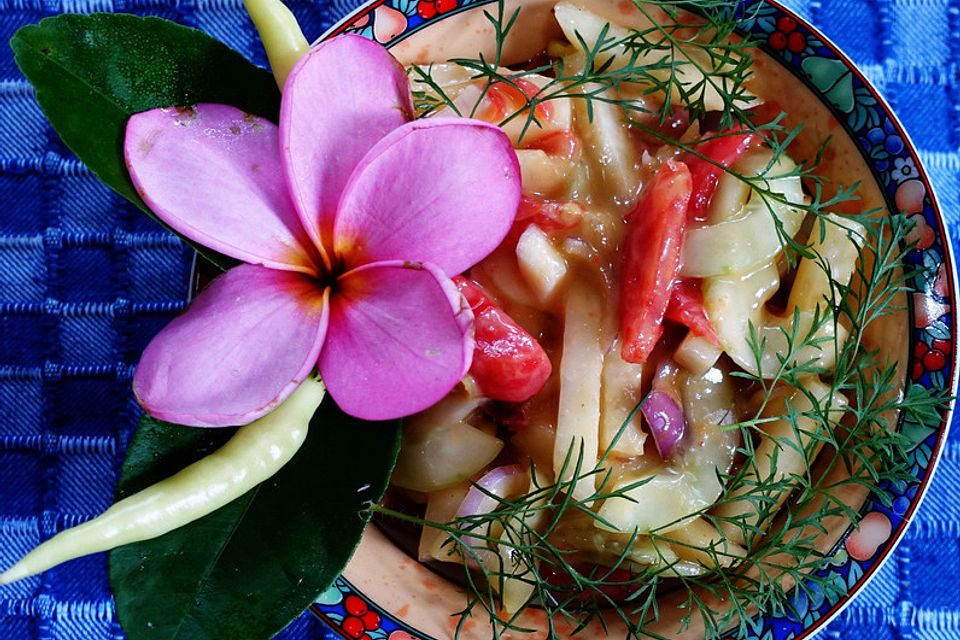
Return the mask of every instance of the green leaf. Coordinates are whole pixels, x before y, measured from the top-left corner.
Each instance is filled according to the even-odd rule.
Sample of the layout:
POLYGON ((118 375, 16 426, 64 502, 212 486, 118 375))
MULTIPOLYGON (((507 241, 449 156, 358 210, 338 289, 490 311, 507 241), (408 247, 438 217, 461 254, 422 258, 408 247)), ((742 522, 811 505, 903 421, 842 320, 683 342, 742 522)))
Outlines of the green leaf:
MULTIPOLYGON (((202 32, 157 18, 117 14, 67 15, 44 18, 39 24, 20 28, 9 41, 17 64, 36 90, 36 97, 48 120, 67 146, 106 184, 156 219, 140 198, 127 173, 121 150, 126 120, 133 114, 159 107, 180 106, 209 102, 226 103, 277 122, 280 94, 270 73, 251 64, 243 56, 202 32)), ((192 243, 197 250, 223 269, 233 264, 232 260, 192 243)))
MULTIPOLYGON (((275 477, 210 515, 156 539, 119 548, 110 553, 110 576, 120 621, 130 640, 265 640, 281 630, 334 581, 353 553, 369 517, 365 505, 382 497, 399 448, 400 422, 368 423, 343 414, 328 396, 312 419, 308 438, 299 452, 275 477)), ((144 418, 128 451, 118 491, 118 499, 170 475, 219 446, 233 433, 232 429, 195 429, 144 418)))

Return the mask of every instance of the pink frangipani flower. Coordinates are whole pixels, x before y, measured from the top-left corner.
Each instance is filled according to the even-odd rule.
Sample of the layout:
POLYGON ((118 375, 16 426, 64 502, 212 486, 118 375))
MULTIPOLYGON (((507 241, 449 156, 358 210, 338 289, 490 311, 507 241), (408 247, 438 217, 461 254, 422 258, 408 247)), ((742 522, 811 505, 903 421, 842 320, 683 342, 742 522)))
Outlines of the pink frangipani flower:
POLYGON ((482 259, 500 243, 512 224, 520 196, 520 169, 510 142, 497 127, 460 117, 415 120, 407 78, 403 68, 379 45, 357 36, 342 36, 314 47, 291 72, 283 91, 279 126, 221 104, 153 110, 133 116, 128 123, 124 151, 131 178, 150 209, 180 234, 243 262, 219 277, 149 343, 134 374, 134 393, 148 412, 161 419, 198 426, 241 425, 269 412, 316 368, 341 409, 364 419, 389 419, 422 410, 442 398, 466 373, 473 355, 472 314, 449 279, 482 259))

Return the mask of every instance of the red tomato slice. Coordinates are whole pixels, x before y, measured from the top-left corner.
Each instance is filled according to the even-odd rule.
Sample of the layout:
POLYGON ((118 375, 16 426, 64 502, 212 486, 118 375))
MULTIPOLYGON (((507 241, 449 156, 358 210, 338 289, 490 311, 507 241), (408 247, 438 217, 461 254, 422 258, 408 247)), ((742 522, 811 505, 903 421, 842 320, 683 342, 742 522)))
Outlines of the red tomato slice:
MULTIPOLYGON (((523 78, 512 78, 510 83, 503 81, 496 81, 489 84, 485 93, 485 97, 489 105, 489 111, 477 116, 487 121, 497 123, 522 109, 528 104, 528 100, 534 97, 540 89, 532 82, 523 78)), ((541 102, 535 108, 535 114, 538 119, 549 120, 552 114, 552 106, 545 102, 541 102)))
POLYGON ((692 179, 693 187, 689 208, 689 216, 692 220, 704 221, 708 207, 724 167, 730 167, 751 146, 758 140, 758 135, 751 133, 738 133, 738 130, 733 130, 698 145, 697 151, 712 162, 692 155, 685 159, 689 167, 692 179))
POLYGON ((522 195, 516 216, 517 227, 521 234, 531 222, 536 224, 539 228, 548 233, 576 228, 580 223, 584 212, 582 206, 573 201, 559 201, 543 199, 535 196, 522 195))
POLYGON ((627 223, 620 297, 620 327, 622 335, 622 358, 628 362, 644 363, 663 331, 662 323, 671 298, 673 284, 679 273, 682 241, 692 189, 691 173, 683 162, 669 159, 658 172, 638 206, 630 215, 627 223))
POLYGON ((550 360, 540 344, 501 309, 474 283, 458 275, 453 280, 473 310, 475 318, 475 348, 470 372, 480 390, 486 397, 497 400, 513 402, 522 402, 532 397, 544 386, 552 371, 550 360))
POLYGON ((685 278, 681 278, 675 282, 671 294, 671 298, 666 311, 665 318, 686 326, 696 335, 707 339, 719 347, 719 341, 711 324, 704 307, 702 293, 699 281, 685 278))
POLYGON ((541 137, 530 143, 524 143, 521 148, 528 149, 538 149, 543 151, 550 156, 561 158, 570 161, 574 159, 578 152, 580 147, 580 140, 569 130, 564 129, 553 132, 541 137))

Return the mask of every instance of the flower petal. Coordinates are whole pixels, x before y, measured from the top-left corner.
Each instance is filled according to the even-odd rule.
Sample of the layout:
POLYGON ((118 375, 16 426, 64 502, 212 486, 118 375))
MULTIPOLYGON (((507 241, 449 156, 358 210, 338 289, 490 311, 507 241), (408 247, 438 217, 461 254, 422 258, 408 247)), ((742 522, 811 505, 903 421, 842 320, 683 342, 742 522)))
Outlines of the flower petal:
POLYGON ((314 368, 326 333, 328 316, 327 295, 313 279, 302 274, 250 265, 239 265, 216 279, 197 297, 183 314, 172 321, 147 345, 134 375, 133 388, 138 400, 151 415, 164 420, 195 426, 223 426, 247 423, 269 412, 292 392, 314 368))
POLYGON ((472 313, 452 282, 433 265, 397 261, 370 264, 349 272, 339 278, 336 291, 330 298, 330 326, 319 364, 321 375, 330 393, 343 410, 362 419, 381 420, 412 414, 436 403, 454 387, 467 371, 473 354, 472 313))
POLYGON ((479 121, 460 118, 432 118, 409 123, 391 133, 364 158, 345 190, 337 215, 334 234, 335 250, 348 269, 367 262, 387 260, 419 260, 436 264, 449 276, 459 273, 478 262, 500 244, 514 221, 521 193, 520 172, 516 155, 506 135, 497 127, 479 121))
POLYGON ((125 159, 133 182, 144 201, 159 218, 179 233, 203 245, 243 261, 283 269, 316 274, 315 252, 300 223, 289 196, 279 156, 278 130, 274 124, 228 105, 200 104, 194 107, 156 109, 134 115, 128 121, 124 146, 125 159))
POLYGON ((389 132, 413 117, 413 109, 407 76, 402 66, 380 45, 357 35, 343 35, 317 45, 308 52, 292 71, 284 87, 281 106, 280 129, 283 159, 297 209, 304 224, 317 246, 323 246, 321 238, 331 238, 333 219, 342 190, 355 166, 373 145, 389 132))

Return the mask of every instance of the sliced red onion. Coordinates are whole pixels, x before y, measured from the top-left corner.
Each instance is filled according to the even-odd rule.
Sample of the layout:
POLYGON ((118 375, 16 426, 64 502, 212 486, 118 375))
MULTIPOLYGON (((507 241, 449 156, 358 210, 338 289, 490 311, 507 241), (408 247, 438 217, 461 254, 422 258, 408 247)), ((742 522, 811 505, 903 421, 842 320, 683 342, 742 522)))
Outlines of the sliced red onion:
POLYGON ((666 391, 654 390, 649 393, 641 406, 641 411, 648 424, 655 443, 662 458, 666 460, 672 457, 683 438, 686 427, 684 415, 679 403, 666 391))
MULTIPOLYGON (((524 493, 528 487, 529 481, 529 474, 524 466, 518 464, 498 467, 491 470, 482 476, 468 491, 457 512, 457 518, 473 516, 491 512, 501 504, 498 500, 485 492, 505 499, 512 495, 518 495, 524 493)), ((461 539, 464 546, 476 548, 486 546, 474 536, 463 535, 461 539)))

